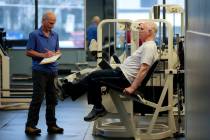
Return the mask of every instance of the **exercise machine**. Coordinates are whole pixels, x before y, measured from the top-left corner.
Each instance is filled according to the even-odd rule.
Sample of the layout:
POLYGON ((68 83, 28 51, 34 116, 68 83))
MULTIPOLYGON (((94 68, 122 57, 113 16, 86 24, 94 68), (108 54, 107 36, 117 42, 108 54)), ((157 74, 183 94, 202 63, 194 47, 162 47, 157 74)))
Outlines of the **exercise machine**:
POLYGON ((10 94, 10 63, 10 59, 8 54, 6 50, 6 48, 7 50, 5 41, 6 37, 6 32, 2 31, 4 30, 2 28, 0 31, 0 55, 1 69, 0 73, 1 71, 0 77, 1 75, 1 86, 0 103, 0 110, 17 109, 28 109, 28 103, 29 103, 31 99, 19 98, 12 98, 10 94))
MULTIPOLYGON (((168 67, 165 72, 167 76, 166 77, 166 81, 159 100, 157 104, 149 101, 142 100, 144 99, 140 97, 141 102, 156 109, 150 121, 147 125, 143 125, 140 123, 141 117, 136 116, 133 113, 133 102, 129 98, 125 98, 117 95, 116 90, 111 90, 107 96, 103 98, 103 103, 105 107, 110 113, 104 117, 100 118, 94 122, 93 131, 93 135, 99 135, 107 137, 132 137, 136 140, 146 139, 150 140, 155 139, 162 139, 168 137, 173 137, 173 135, 176 131, 175 121, 173 111, 173 71, 175 71, 172 66, 172 56, 171 58, 173 47, 173 32, 171 24, 165 20, 161 19, 142 19, 144 20, 139 20, 132 22, 131 26, 132 30, 137 31, 140 22, 149 21, 153 21, 158 23, 161 22, 166 24, 167 29, 169 37, 168 38, 168 67), (158 124, 157 120, 158 118, 158 114, 163 111, 168 111, 167 124, 158 124), (168 94, 167 101, 168 99, 168 106, 162 106, 163 99, 166 98, 166 94, 168 94)), ((100 37, 102 33, 102 26, 107 23, 112 22, 117 22, 117 20, 112 19, 108 19, 101 22, 98 26, 98 51, 100 57, 100 52, 101 48, 100 47, 102 43, 100 37)), ((134 46, 133 50, 134 48, 138 46, 134 46)))

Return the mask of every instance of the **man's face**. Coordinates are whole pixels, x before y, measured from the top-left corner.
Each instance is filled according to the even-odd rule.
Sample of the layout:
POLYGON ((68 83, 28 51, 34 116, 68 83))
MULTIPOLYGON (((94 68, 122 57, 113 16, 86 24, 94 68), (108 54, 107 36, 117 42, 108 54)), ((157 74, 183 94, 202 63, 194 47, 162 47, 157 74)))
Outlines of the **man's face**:
POLYGON ((139 36, 141 40, 145 40, 146 38, 150 36, 151 32, 152 31, 148 28, 149 27, 145 25, 147 24, 141 23, 139 25, 139 36))
POLYGON ((49 18, 44 21, 43 20, 43 24, 44 28, 48 31, 51 31, 54 26, 55 22, 56 24, 56 19, 52 17, 49 17, 49 18))

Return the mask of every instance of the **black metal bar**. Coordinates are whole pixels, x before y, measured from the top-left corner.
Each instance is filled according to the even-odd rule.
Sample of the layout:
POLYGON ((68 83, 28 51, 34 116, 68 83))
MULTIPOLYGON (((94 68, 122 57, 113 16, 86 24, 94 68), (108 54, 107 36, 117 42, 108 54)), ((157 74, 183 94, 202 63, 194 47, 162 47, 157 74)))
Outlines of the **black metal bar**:
MULTIPOLYGON (((163 41, 165 44, 167 39, 166 38, 166 26, 164 22, 163 24, 163 41)), ((164 6, 163 8, 163 19, 167 18, 166 17, 166 10, 164 6)), ((166 4, 166 0, 163 0, 163 5, 166 4)))
POLYGON ((35 30, 38 29, 38 0, 35 0, 35 30))

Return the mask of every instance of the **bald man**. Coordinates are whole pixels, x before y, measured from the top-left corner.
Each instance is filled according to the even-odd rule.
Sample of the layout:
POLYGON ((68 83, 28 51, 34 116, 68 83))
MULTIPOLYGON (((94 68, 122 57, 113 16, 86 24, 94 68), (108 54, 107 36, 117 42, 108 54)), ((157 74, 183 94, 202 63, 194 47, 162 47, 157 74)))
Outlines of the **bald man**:
POLYGON ((29 135, 38 135, 41 133, 41 129, 37 128, 36 125, 38 124, 40 107, 45 96, 46 102, 46 123, 48 127, 48 133, 63 133, 63 128, 58 127, 56 123, 55 112, 55 107, 57 103, 56 94, 56 90, 54 86, 54 80, 58 74, 57 66, 57 62, 53 62, 48 64, 40 64, 41 60, 45 58, 48 58, 61 53, 59 46, 58 34, 52 30, 56 21, 56 17, 54 13, 50 11, 48 11, 42 15, 42 25, 39 29, 34 31, 29 34, 29 39, 27 43, 26 55, 32 58, 32 70, 33 90, 32 101, 31 101, 26 124, 25 133, 29 135))
POLYGON ((94 39, 97 40, 97 27, 100 22, 100 18, 98 16, 94 16, 92 19, 92 23, 91 24, 87 29, 87 37, 88 47, 89 45, 89 44, 93 38, 94 39))

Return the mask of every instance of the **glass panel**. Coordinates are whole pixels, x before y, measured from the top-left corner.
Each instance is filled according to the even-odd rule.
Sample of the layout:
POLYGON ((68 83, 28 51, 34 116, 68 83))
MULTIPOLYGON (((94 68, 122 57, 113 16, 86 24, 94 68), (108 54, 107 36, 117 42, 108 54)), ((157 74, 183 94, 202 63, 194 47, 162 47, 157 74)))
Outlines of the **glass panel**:
MULTIPOLYGON (((84 48, 84 0, 39 0, 38 11, 38 23, 40 28, 41 22, 41 18, 44 11, 50 10, 54 11, 57 17, 57 21, 54 30, 59 34, 60 44, 60 48, 84 48)), ((35 24, 35 0, 0 0, 0 28, 4 28, 4 31, 6 31, 8 40, 13 40, 28 39, 28 34, 34 30, 35 24)))
MULTIPOLYGON (((152 8, 152 6, 155 4, 162 4, 162 0, 129 0, 132 2, 126 3, 125 4, 124 0, 117 0, 117 18, 124 18, 129 17, 129 19, 133 20, 149 18, 149 13, 152 8), (152 3, 153 5, 151 5, 152 3)), ((184 9, 184 0, 169 0, 171 1, 167 1, 166 4, 177 4, 183 7, 184 9)), ((174 21, 170 19, 172 18, 170 16, 170 18, 169 21, 174 21)), ((176 15, 178 15, 177 13, 176 15)))
MULTIPOLYGON (((152 6, 158 4, 162 4, 162 0, 130 0, 130 2, 129 3, 125 3, 124 0, 117 0, 117 10, 116 15, 118 19, 127 19, 129 16, 129 19, 133 20, 142 19, 149 19, 149 14, 152 9, 152 6)), ((179 13, 177 14, 171 13, 167 14, 166 15, 166 20, 167 20, 172 24, 174 32, 174 34, 180 34, 181 32, 181 14, 179 13)), ((184 0, 169 0, 171 1, 166 1, 166 4, 177 4, 184 8, 184 0)), ((120 43, 119 38, 121 38, 122 34, 118 32, 117 35, 118 43, 119 41, 120 43)), ((162 18, 162 7, 160 13, 160 18, 162 18)), ((118 47, 123 45, 121 45, 117 44, 118 47)), ((159 33, 158 34, 159 36, 159 33)))
POLYGON ((2 95, 1 90, 2 92, 2 56, 0 56, 0 97, 2 95))
POLYGON ((0 3, 0 28, 4 28, 4 31, 6 31, 8 40, 12 40, 27 39, 28 37, 29 32, 31 32, 34 28, 34 1, 30 0, 1 0, 0 3))
POLYGON ((157 4, 157 0, 141 0, 141 6, 144 7, 152 7, 152 6, 157 4))
POLYGON ((48 10, 54 11, 56 15, 57 19, 54 29, 59 35, 60 45, 61 48, 84 48, 84 0, 40 0, 39 3, 39 14, 38 12, 39 17, 38 22, 39 20, 39 27, 41 24, 41 18, 43 13, 48 10))

